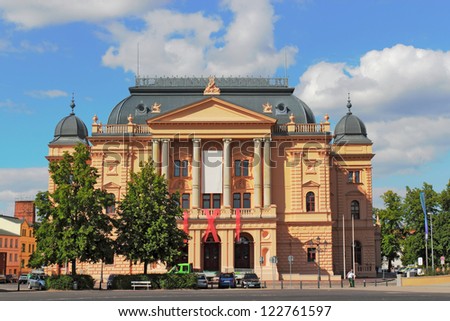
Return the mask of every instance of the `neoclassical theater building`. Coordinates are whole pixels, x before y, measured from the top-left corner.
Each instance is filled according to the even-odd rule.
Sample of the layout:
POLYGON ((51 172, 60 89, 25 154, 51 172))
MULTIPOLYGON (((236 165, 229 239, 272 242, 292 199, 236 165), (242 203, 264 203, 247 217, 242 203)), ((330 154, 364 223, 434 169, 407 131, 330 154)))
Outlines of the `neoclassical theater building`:
MULTIPOLYGON (((115 195, 117 202, 124 197, 131 172, 139 171, 141 162, 153 160, 159 174, 166 177, 170 192, 180 192, 180 205, 184 210, 183 218, 179 220, 179 228, 187 231, 190 236, 184 259, 199 270, 218 271, 253 270, 264 279, 297 279, 304 275, 339 276, 354 267, 358 276, 374 276, 381 262, 380 252, 379 227, 372 215, 372 141, 368 138, 365 124, 352 113, 350 99, 342 104, 342 117, 332 131, 328 115, 318 121, 309 107, 295 95, 285 78, 137 78, 134 87, 129 88, 130 95, 113 107, 105 124, 94 115, 90 135, 84 122, 74 114, 74 104, 72 100, 72 113, 57 124, 54 138, 49 144, 48 161, 58 160, 64 151, 72 151, 74 146, 81 142, 90 146, 93 166, 99 171, 98 186, 115 195)), ((78 264, 81 271, 96 276, 113 273, 141 273, 144 266, 132 264, 118 255, 103 264, 78 264)), ((163 267, 154 263, 148 269, 159 272, 163 267)), ((107 208, 105 215, 116 215, 115 207, 107 208)), ((49 190, 55 189, 50 179, 49 190)))

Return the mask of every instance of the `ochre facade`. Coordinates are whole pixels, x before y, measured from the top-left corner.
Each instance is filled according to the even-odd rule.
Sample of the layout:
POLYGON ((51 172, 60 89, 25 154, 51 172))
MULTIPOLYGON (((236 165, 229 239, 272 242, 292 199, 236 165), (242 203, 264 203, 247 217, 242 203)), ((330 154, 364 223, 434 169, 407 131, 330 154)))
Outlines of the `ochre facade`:
MULTIPOLYGON (((152 159, 159 174, 166 176, 170 192, 180 192, 180 204, 184 209, 184 217, 179 222, 179 228, 187 231, 191 238, 183 260, 193 263, 195 269, 223 271, 253 270, 264 279, 286 279, 319 274, 325 276, 343 275, 354 266, 358 276, 374 276, 380 263, 379 239, 378 228, 372 217, 372 142, 367 139, 364 124, 350 112, 350 107, 333 135, 328 116, 318 123, 308 106, 293 96, 293 90, 284 83, 255 81, 246 78, 235 80, 211 78, 189 83, 174 78, 171 84, 157 79, 150 82, 140 79, 130 90, 131 95, 115 107, 105 125, 94 115, 90 137, 83 124, 73 113, 61 122, 75 120, 77 129, 74 134, 62 123, 58 124, 54 139, 49 146, 49 161, 60 159, 64 151, 72 151, 76 141, 82 141, 91 146, 92 165, 99 171, 98 187, 114 194, 118 202, 125 196, 130 174, 139 171, 141 163, 152 159), (218 155, 214 162, 209 160, 209 155, 218 155)), ((139 273, 143 271, 143 265, 131 264, 116 255, 113 261, 102 264, 78 264, 78 273, 89 273, 99 280, 101 275, 139 273)), ((153 264, 148 270, 158 272, 165 270, 164 265, 153 264)), ((115 208, 105 209, 105 215, 117 215, 115 208)), ((49 191, 55 187, 49 179, 49 191)))

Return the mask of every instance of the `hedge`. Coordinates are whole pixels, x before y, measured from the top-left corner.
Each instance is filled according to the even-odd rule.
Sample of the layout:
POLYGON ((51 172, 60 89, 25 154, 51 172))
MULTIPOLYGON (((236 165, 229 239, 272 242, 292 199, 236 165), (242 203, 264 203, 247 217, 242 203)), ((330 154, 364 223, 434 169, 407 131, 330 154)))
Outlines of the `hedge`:
POLYGON ((65 290, 72 290, 74 287, 74 282, 77 282, 77 290, 89 290, 94 288, 94 284, 95 282, 91 275, 61 275, 59 276, 53 276, 49 277, 46 281, 46 289, 65 290))
POLYGON ((147 274, 125 275, 116 275, 112 282, 111 289, 132 289, 131 285, 131 281, 151 281, 152 289, 189 289, 196 288, 197 284, 197 278, 196 274, 193 273, 189 274, 147 274))

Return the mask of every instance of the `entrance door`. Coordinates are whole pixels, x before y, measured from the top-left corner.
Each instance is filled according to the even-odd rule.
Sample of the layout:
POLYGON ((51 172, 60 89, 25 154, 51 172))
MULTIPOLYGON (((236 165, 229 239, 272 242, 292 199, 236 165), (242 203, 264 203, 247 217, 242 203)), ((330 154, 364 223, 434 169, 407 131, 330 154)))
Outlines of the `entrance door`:
POLYGON ((240 236, 239 242, 235 242, 235 269, 251 269, 253 260, 253 243, 250 235, 240 236))
POLYGON ((211 235, 207 238, 207 240, 203 244, 203 269, 207 271, 220 271, 220 247, 221 243, 217 242, 214 242, 214 240, 211 235))

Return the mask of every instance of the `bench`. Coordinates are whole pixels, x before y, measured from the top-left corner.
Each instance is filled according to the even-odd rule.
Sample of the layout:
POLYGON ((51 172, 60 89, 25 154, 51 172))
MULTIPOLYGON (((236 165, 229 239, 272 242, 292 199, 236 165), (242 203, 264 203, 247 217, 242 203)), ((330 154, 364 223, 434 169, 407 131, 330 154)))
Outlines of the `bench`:
POLYGON ((144 287, 148 290, 152 287, 151 285, 151 281, 131 281, 131 285, 134 291, 135 289, 136 291, 136 287, 144 287))

